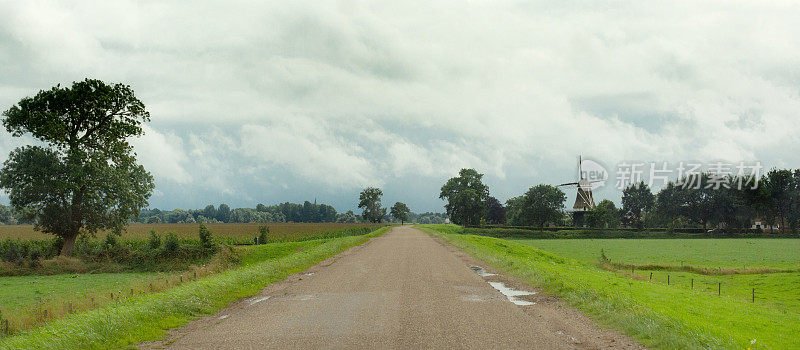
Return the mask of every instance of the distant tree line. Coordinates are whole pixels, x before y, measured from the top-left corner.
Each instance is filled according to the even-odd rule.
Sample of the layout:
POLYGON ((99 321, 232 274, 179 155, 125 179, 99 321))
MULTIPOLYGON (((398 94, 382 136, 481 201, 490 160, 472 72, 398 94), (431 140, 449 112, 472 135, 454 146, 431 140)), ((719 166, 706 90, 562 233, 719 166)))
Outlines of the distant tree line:
POLYGON ((488 186, 482 183, 483 175, 472 169, 462 169, 457 177, 449 179, 441 188, 440 198, 446 201, 445 208, 450 219, 456 224, 474 226, 488 224, 498 225, 537 226, 541 228, 549 224, 563 224, 564 214, 563 205, 567 196, 558 188, 544 184, 533 186, 523 195, 509 199, 505 206, 498 200, 490 195, 488 186))
MULTIPOLYGON (((347 223, 370 222, 363 215, 359 215, 350 210, 339 214, 332 205, 314 203, 306 201, 302 204, 286 202, 274 205, 257 204, 255 208, 231 208, 226 204, 221 204, 217 207, 209 205, 202 209, 175 209, 171 210, 149 209, 143 209, 138 217, 132 220, 141 223, 195 223, 199 222, 212 223, 260 223, 283 222, 321 223, 328 222, 347 223)), ((424 223, 445 223, 446 214, 428 212, 419 214, 408 211, 405 222, 424 223)), ((384 209, 380 214, 382 214, 381 221, 394 222, 393 218, 386 214, 384 209)), ((3 207, 0 205, 0 219, 3 215, 3 207)), ((17 221, 8 221, 10 225, 17 221)))
POLYGON ((30 219, 30 215, 28 215, 23 211, 18 211, 13 207, 0 204, 0 224, 5 225, 27 224, 31 224, 32 220, 30 219))
MULTIPOLYGON (((723 177, 706 173, 695 174, 670 182, 655 195, 648 185, 642 182, 631 185, 624 189, 620 207, 610 200, 602 200, 585 214, 584 223, 587 227, 606 228, 629 227, 642 229, 650 227, 712 229, 737 231, 749 229, 758 221, 763 228, 769 226, 784 232, 797 232, 800 228, 800 170, 773 169, 757 179, 731 176, 723 177)), ((457 177, 449 179, 441 189, 440 198, 446 201, 445 208, 449 217, 456 224, 474 226, 485 225, 533 226, 541 228, 547 225, 572 225, 570 215, 564 210, 565 194, 558 188, 543 184, 532 187, 524 194, 507 200, 505 205, 490 195, 488 186, 482 183, 482 175, 473 169, 462 169, 457 177)))
POLYGON ((445 223, 448 218, 446 213, 434 213, 434 212, 414 213, 412 212, 408 214, 408 218, 406 222, 421 224, 441 224, 445 223))
POLYGON ((752 227, 755 222, 778 229, 782 232, 797 232, 800 227, 800 170, 774 169, 759 177, 757 184, 753 178, 735 177, 721 177, 705 173, 690 176, 670 182, 654 195, 646 184, 641 183, 630 186, 623 191, 622 206, 615 217, 613 207, 605 208, 594 208, 593 215, 610 218, 604 222, 594 222, 595 225, 602 224, 613 227, 613 223, 642 228, 647 227, 690 228, 740 230, 752 227))
POLYGON ((358 219, 367 222, 390 222, 403 224, 407 222, 411 223, 426 224, 441 224, 447 222, 447 214, 427 212, 419 214, 411 212, 407 205, 402 202, 396 202, 391 208, 387 215, 387 208, 382 207, 381 200, 383 193, 380 188, 371 187, 367 187, 359 194, 359 203, 358 208, 362 209, 362 214, 357 216, 358 219))
POLYGON ((157 209, 145 209, 141 211, 137 221, 144 223, 193 223, 197 222, 218 223, 255 223, 278 222, 356 222, 358 218, 351 218, 346 214, 339 214, 332 206, 325 204, 317 204, 306 201, 302 204, 287 202, 268 206, 260 203, 254 208, 237 208, 231 209, 229 205, 223 203, 218 206, 208 205, 202 209, 192 209, 188 210, 180 209, 165 211, 157 209))
MULTIPOLYGON (((334 207, 326 204, 316 204, 306 201, 302 205, 288 202, 269 206, 260 203, 254 208, 236 208, 232 209, 226 204, 222 204, 217 207, 209 205, 202 209, 175 209, 171 210, 149 209, 142 209, 138 218, 132 218, 131 222, 150 223, 251 223, 292 222, 319 223, 326 222, 351 223, 368 222, 363 216, 355 213, 351 210, 338 214, 334 207)), ((33 224, 34 220, 10 206, 0 204, 0 225, 33 224)), ((404 222, 408 222, 424 224, 443 224, 447 218, 446 214, 433 212, 415 213, 408 211, 404 222)), ((380 220, 386 222, 401 222, 399 218, 385 215, 380 220)))

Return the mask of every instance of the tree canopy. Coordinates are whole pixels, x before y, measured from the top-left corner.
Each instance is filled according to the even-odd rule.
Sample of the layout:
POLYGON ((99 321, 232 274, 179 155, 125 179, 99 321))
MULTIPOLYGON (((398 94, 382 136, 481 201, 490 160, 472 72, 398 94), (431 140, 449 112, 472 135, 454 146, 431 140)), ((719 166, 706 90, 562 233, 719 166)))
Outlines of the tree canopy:
POLYGON ((442 186, 439 198, 447 201, 445 207, 448 215, 453 223, 461 225, 479 225, 486 214, 487 208, 487 200, 489 196, 489 187, 481 182, 483 175, 472 169, 461 169, 458 176, 450 179, 442 186))
POLYGON ((643 227, 643 215, 653 207, 654 203, 654 197, 648 185, 643 182, 636 184, 632 184, 623 190, 622 202, 623 208, 623 214, 630 224, 639 227, 643 227))
POLYGON ((591 227, 610 228, 615 228, 620 225, 621 217, 620 212, 612 201, 604 199, 586 213, 585 221, 587 225, 591 227))
POLYGON ((28 218, 34 220, 37 229, 65 239, 61 254, 70 255, 79 232, 91 233, 101 230, 121 231, 132 216, 138 215, 140 209, 147 205, 147 200, 154 189, 153 178, 142 166, 136 163, 135 153, 126 139, 143 135, 141 124, 151 119, 142 102, 137 99, 129 86, 121 84, 109 85, 99 80, 86 79, 69 87, 58 86, 23 99, 3 113, 3 124, 14 137, 30 134, 45 145, 19 147, 11 152, 0 173, 0 187, 7 189, 12 207, 27 213, 28 218))
POLYGON ((410 210, 406 204, 401 202, 396 202, 391 208, 390 213, 396 220, 400 220, 403 225, 408 219, 409 214, 410 210))
POLYGON ((518 214, 525 225, 530 225, 537 226, 543 229, 544 225, 548 223, 558 223, 563 216, 563 205, 566 200, 566 196, 562 190, 550 185, 540 184, 529 189, 522 198, 522 205, 520 213, 518 214))
POLYGON ((381 222, 386 215, 386 208, 381 207, 381 196, 383 195, 382 190, 378 188, 368 187, 361 192, 359 198, 360 201, 358 207, 363 209, 362 217, 366 220, 374 223, 381 222))
POLYGON ((499 200, 494 197, 490 196, 487 200, 487 223, 495 225, 501 225, 506 223, 506 209, 499 200))

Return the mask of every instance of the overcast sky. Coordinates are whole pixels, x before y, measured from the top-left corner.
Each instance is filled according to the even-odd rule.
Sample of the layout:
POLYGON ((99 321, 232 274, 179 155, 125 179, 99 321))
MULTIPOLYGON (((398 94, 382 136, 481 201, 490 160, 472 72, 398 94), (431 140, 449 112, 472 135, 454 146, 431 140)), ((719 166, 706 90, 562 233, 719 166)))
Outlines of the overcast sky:
MULTIPOLYGON (((444 181, 466 166, 483 173, 493 195, 503 201, 539 183, 555 184, 575 179, 578 153, 611 168, 622 161, 761 161, 766 168, 800 166, 800 8, 796 2, 729 1, 617 1, 605 3, 578 1, 320 1, 239 2, 19 1, 0 0, 0 111, 39 90, 89 77, 129 84, 153 115, 144 137, 133 141, 140 162, 156 177, 156 192, 149 202, 156 208, 199 208, 208 203, 228 203, 234 207, 318 199, 342 211, 356 208, 358 192, 367 185, 384 188, 384 204, 405 201, 413 211, 444 211, 437 194, 444 181)), ((0 131, 0 162, 12 148, 29 140, 14 138, 0 131)), ((618 201, 621 193, 609 185, 594 196, 618 201)))

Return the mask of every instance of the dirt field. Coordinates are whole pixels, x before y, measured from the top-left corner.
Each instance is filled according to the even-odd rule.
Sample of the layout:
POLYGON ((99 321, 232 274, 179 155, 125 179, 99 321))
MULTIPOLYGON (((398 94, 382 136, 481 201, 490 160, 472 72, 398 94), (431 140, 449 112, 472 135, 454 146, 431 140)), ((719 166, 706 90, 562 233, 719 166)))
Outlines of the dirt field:
MULTIPOLYGON (((307 236, 355 227, 373 226, 378 227, 386 224, 352 223, 269 223, 265 224, 255 223, 208 223, 207 225, 215 235, 236 238, 250 238, 257 235, 258 227, 264 225, 269 227, 271 233, 280 237, 290 238, 300 234, 307 236)), ((155 229, 157 233, 174 232, 181 237, 197 237, 198 223, 179 224, 162 223, 158 224, 147 224, 135 223, 129 225, 122 238, 147 238, 151 229, 155 229)), ((0 225, 0 240, 10 238, 33 239, 44 239, 54 237, 34 230, 32 225, 0 225)), ((100 237, 105 236, 104 232, 96 234, 100 237)))

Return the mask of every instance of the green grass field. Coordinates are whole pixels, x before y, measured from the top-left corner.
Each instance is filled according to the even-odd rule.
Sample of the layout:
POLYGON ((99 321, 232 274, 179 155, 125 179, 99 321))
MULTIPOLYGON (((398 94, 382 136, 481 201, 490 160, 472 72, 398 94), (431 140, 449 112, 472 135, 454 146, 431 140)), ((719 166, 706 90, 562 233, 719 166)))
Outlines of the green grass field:
MULTIPOLYGON (((682 243, 659 240, 648 245, 632 240, 613 240, 607 249, 587 240, 569 243, 552 241, 548 251, 532 246, 540 242, 522 243, 485 236, 464 235, 457 225, 423 225, 423 229, 446 240, 452 244, 499 270, 556 295, 569 304, 578 308, 602 324, 619 330, 634 337, 647 347, 668 349, 683 348, 716 348, 723 349, 770 348, 781 349, 800 348, 800 316, 797 293, 799 280, 797 274, 767 274, 708 276, 698 274, 694 291, 688 287, 690 273, 669 271, 654 271, 654 281, 649 281, 649 271, 638 271, 634 279, 628 272, 604 270, 596 262, 602 247, 612 259, 626 256, 633 261, 646 262, 654 256, 650 248, 682 247, 682 243), (774 296, 770 301, 757 293, 756 303, 749 301, 750 285, 758 285, 757 289, 772 290, 774 296), (725 279, 722 296, 717 296, 714 279, 725 279), (665 276, 670 273, 671 283, 667 286, 665 276), (614 246, 614 242, 621 243, 621 248, 614 246), (561 253, 550 252, 561 248, 561 253)), ((701 256, 701 248, 689 247, 680 258, 694 262, 724 262, 731 252, 749 244, 745 242, 729 242, 718 243, 725 248, 720 255, 701 256)), ((732 263, 763 261, 778 264, 790 263, 791 252, 764 260, 759 255, 742 252, 750 258, 732 263)), ((765 249, 764 254, 779 255, 769 249, 780 251, 780 244, 767 243, 759 249, 765 249)), ((704 242, 708 245, 717 246, 714 242, 704 242)))
POLYGON ((559 255, 587 262, 599 261, 602 249, 612 261, 621 261, 634 264, 648 264, 655 263, 677 265, 691 265, 714 268, 721 267, 754 267, 759 266, 781 268, 800 267, 800 239, 511 239, 511 241, 533 246, 559 255))
POLYGON ((156 273, 104 273, 100 274, 70 274, 46 276, 20 276, 0 277, 0 305, 7 310, 19 308, 29 308, 33 305, 51 299, 57 299, 66 301, 86 298, 89 294, 104 292, 115 292, 126 291, 132 283, 158 279, 160 274, 156 273))

